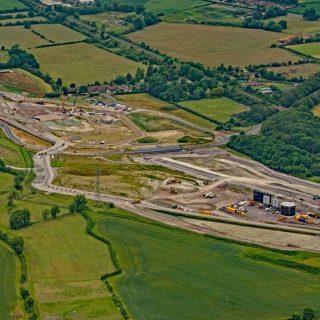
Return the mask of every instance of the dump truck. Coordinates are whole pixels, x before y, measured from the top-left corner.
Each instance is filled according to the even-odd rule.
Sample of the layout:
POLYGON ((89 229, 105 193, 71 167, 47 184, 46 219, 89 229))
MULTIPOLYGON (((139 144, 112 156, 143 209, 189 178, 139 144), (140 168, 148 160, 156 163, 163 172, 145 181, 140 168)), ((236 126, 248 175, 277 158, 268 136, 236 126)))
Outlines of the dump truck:
POLYGON ((225 207, 225 211, 228 213, 232 214, 236 214, 237 210, 236 208, 230 207, 225 207))

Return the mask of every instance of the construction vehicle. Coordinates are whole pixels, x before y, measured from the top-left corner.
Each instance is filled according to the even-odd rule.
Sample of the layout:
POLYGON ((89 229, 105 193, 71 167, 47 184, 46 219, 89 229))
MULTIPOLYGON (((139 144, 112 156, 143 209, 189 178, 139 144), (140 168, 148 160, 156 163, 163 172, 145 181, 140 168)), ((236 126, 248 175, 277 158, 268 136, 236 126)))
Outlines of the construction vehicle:
POLYGON ((215 194, 212 192, 205 192, 204 194, 203 192, 203 197, 208 198, 212 198, 210 199, 215 198, 216 194, 215 194))
POLYGON ((176 188, 172 187, 170 189, 170 193, 173 194, 178 194, 178 190, 176 188))
POLYGON ((320 200, 320 195, 313 195, 313 200, 320 200))
POLYGON ((211 217, 212 213, 211 211, 203 210, 202 210, 201 209, 200 214, 206 215, 210 215, 211 217))
POLYGON ((307 212, 308 216, 314 218, 319 219, 320 218, 320 214, 319 213, 307 212))
POLYGON ((225 207, 225 211, 228 213, 232 214, 236 214, 237 210, 236 208, 230 207, 225 207))

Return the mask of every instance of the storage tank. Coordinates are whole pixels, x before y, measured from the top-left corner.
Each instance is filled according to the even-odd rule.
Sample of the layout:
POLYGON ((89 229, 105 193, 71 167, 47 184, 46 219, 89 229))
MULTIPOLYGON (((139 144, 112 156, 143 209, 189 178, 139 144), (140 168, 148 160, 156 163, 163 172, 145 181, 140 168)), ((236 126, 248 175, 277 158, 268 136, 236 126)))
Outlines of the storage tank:
POLYGON ((264 194, 262 192, 255 190, 254 189, 253 196, 253 200, 260 203, 263 203, 263 198, 264 194))
POLYGON ((296 204, 292 202, 282 202, 280 211, 282 215, 287 216, 294 216, 296 213, 296 204))
POLYGON ((272 200, 272 207, 274 208, 278 208, 276 209, 280 208, 280 199, 276 197, 275 196, 272 200))
POLYGON ((264 194, 263 197, 263 204, 267 206, 269 206, 271 203, 271 196, 266 194, 264 194))

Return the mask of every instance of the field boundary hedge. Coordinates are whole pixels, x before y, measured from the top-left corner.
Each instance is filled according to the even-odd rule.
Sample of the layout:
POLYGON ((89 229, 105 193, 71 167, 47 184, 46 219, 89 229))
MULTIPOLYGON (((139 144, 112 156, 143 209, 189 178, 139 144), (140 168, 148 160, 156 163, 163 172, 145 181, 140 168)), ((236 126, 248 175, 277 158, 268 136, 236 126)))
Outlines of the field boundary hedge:
POLYGON ((112 277, 117 276, 123 273, 123 270, 120 265, 117 255, 116 251, 110 241, 105 238, 106 237, 101 236, 95 232, 95 222, 91 217, 88 212, 84 212, 80 215, 87 221, 86 228, 86 233, 101 242, 108 246, 109 251, 112 262, 115 268, 115 271, 107 273, 101 276, 100 279, 106 286, 108 290, 112 297, 112 299, 115 305, 120 311, 122 318, 126 320, 130 318, 127 310, 123 302, 118 294, 114 290, 109 280, 112 277))
POLYGON ((44 48, 60 46, 69 45, 80 43, 83 43, 87 41, 84 39, 85 40, 73 41, 61 43, 55 43, 51 41, 53 40, 46 40, 52 43, 50 44, 40 45, 35 47, 36 49, 40 48, 44 48))

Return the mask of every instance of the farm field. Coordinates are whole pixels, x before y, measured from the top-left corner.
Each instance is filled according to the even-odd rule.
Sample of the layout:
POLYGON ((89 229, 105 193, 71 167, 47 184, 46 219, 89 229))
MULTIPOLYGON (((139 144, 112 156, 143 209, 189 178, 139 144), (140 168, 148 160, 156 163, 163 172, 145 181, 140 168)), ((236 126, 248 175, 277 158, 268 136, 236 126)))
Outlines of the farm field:
POLYGON ((320 65, 311 63, 312 64, 305 64, 286 66, 276 67, 266 68, 270 71, 272 71, 275 73, 279 73, 286 77, 287 78, 291 78, 295 77, 299 78, 301 76, 306 79, 307 78, 311 75, 316 73, 320 71, 320 65))
POLYGON ((10 10, 15 8, 20 9, 26 8, 26 6, 24 4, 17 0, 0 0, 0 11, 3 10, 10 10))
POLYGON ((213 99, 206 99, 190 101, 181 102, 180 105, 186 107, 202 114, 216 120, 223 122, 227 122, 231 116, 242 112, 248 110, 248 108, 230 99, 226 98, 217 98, 213 99))
POLYGON ((10 19, 0 20, 0 25, 4 25, 8 23, 12 23, 28 21, 39 21, 43 22, 46 21, 46 18, 38 16, 34 17, 22 18, 16 18, 10 19))
MULTIPOLYGON (((319 294, 320 286, 317 276, 268 263, 262 262, 249 258, 250 254, 269 255, 269 251, 251 248, 235 244, 199 236, 158 226, 149 221, 130 216, 124 213, 117 214, 111 213, 98 218, 98 231, 112 242, 116 250, 125 273, 114 281, 115 285, 132 315, 135 319, 224 319, 228 320, 241 319, 254 320, 259 319, 264 320, 285 318, 297 310, 301 310, 306 305, 319 311, 319 294)), ((280 253, 275 253, 274 259, 294 259, 280 253)))
POLYGON ((218 5, 215 7, 210 7, 214 5, 202 7, 197 7, 187 10, 178 12, 172 15, 166 16, 161 20, 168 22, 185 22, 190 19, 198 23, 219 21, 223 22, 236 23, 241 21, 235 14, 236 12, 224 7, 219 7, 218 5))
POLYGON ((177 107, 159 99, 155 98, 150 95, 142 93, 144 94, 117 95, 117 98, 119 101, 127 105, 136 109, 146 109, 159 112, 170 115, 176 117, 193 124, 206 128, 211 129, 215 129, 215 124, 210 122, 209 121, 177 107))
POLYGON ((287 21, 288 28, 282 31, 283 33, 292 34, 309 34, 316 33, 320 31, 320 21, 308 21, 303 19, 302 15, 289 13, 287 16, 283 16, 270 19, 269 20, 279 21, 283 20, 287 21))
POLYGON ((0 88, 3 87, 7 89, 8 91, 19 92, 19 93, 24 92, 40 95, 44 95, 44 94, 52 91, 51 86, 43 81, 43 80, 22 69, 15 69, 10 72, 0 73, 0 88))
POLYGON ((92 83, 96 81, 104 82, 112 79, 120 74, 125 74, 129 72, 133 74, 135 73, 138 67, 143 67, 143 65, 111 53, 86 43, 80 43, 76 44, 35 49, 31 51, 39 62, 42 70, 49 73, 54 78, 61 78, 66 86, 66 84, 74 83, 78 85, 92 83))
POLYGON ((17 282, 18 284, 18 273, 19 267, 18 262, 12 250, 7 247, 4 243, 0 241, 0 302, 0 310, 1 320, 11 320, 11 313, 14 309, 18 301, 17 282))
POLYGON ((320 58, 320 43, 309 43, 305 44, 302 44, 289 46, 286 48, 290 48, 290 49, 300 53, 306 55, 312 56, 316 58, 320 58))
POLYGON ((182 178, 186 176, 174 170, 172 170, 156 165, 146 165, 133 163, 132 161, 111 163, 106 160, 100 158, 96 159, 82 157, 66 156, 60 156, 55 160, 54 164, 57 168, 58 174, 54 181, 54 184, 78 189, 91 191, 95 190, 96 182, 96 168, 100 167, 100 177, 101 185, 100 189, 101 193, 110 194, 126 197, 135 198, 139 197, 142 199, 149 198, 158 188, 162 181, 170 177, 177 177, 182 178))
POLYGON ((294 61, 298 59, 295 55, 278 48, 270 48, 270 45, 276 42, 284 36, 282 34, 258 30, 230 27, 183 24, 161 23, 130 34, 126 36, 136 42, 143 42, 160 51, 186 61, 196 61, 208 66, 217 66, 223 63, 227 65, 244 66, 250 64, 267 63, 275 61, 294 61))
POLYGON ((112 272, 114 268, 106 245, 87 235, 85 231, 85 221, 80 215, 68 215, 55 219, 51 219, 18 232, 26 241, 26 253, 30 260, 30 270, 32 282, 42 318, 55 317, 66 319, 73 318, 72 314, 75 309, 78 319, 121 319, 120 315, 113 303, 107 289, 100 280, 100 276, 108 272, 112 272))
POLYGON ((30 158, 28 155, 27 151, 22 146, 21 148, 17 145, 10 141, 5 135, 1 129, 0 132, 0 159, 4 160, 7 165, 15 166, 20 168, 31 167, 32 165, 30 158))
POLYGON ((70 42, 81 41, 87 38, 83 35, 75 31, 60 24, 38 24, 32 26, 32 30, 36 31, 42 35, 47 39, 52 41, 56 43, 61 43, 70 42))
POLYGON ((174 2, 171 0, 150 0, 145 3, 145 5, 146 9, 153 12, 158 13, 162 13, 166 15, 172 14, 180 11, 192 8, 203 5, 207 5, 207 2, 202 0, 175 0, 174 2))
POLYGON ((7 51, 1 50, 0 51, 0 63, 6 63, 8 60, 8 55, 7 51))
POLYGON ((31 32, 31 30, 26 29, 25 30, 23 26, 14 26, 10 27, 0 27, 0 44, 6 47, 7 48, 9 48, 16 44, 20 45, 22 48, 26 49, 30 49, 40 45, 45 45, 50 43, 31 32))

